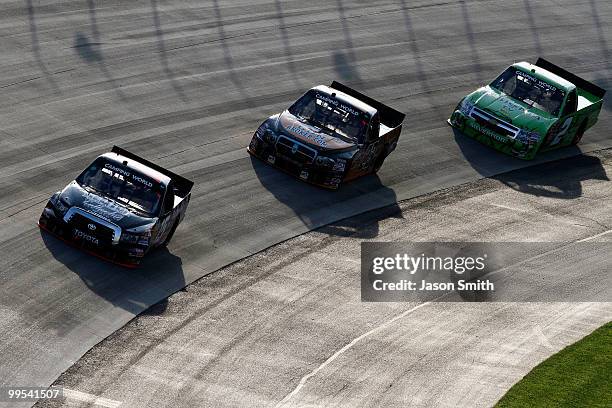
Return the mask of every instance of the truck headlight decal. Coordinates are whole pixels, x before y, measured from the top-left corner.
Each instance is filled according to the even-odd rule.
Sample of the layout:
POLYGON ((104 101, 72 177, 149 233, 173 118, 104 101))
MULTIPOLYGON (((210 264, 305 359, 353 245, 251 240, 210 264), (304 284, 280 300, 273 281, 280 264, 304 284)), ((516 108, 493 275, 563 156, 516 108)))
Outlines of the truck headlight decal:
POLYGON ((152 225, 147 225, 143 227, 139 227, 129 230, 123 231, 120 238, 120 242, 134 244, 149 246, 151 235, 151 229, 152 225))
POLYGON ((51 197, 50 202, 52 206, 56 213, 60 215, 61 218, 65 215, 69 208, 69 206, 63 202, 59 195, 53 195, 55 196, 51 197))
POLYGON ((536 132, 521 129, 518 133, 516 137, 516 140, 520 142, 529 146, 531 146, 535 144, 539 141, 540 137, 540 135, 536 132))
POLYGON ((332 170, 335 171, 342 172, 345 170, 346 166, 346 160, 342 159, 337 159, 334 165, 332 170))
POLYGON ((459 107, 459 111, 464 115, 468 117, 474 106, 474 104, 466 99, 464 99, 461 103, 459 107))
POLYGON ((316 160, 316 164, 319 166, 326 167, 334 167, 336 163, 335 160, 332 159, 328 157, 322 156, 317 156, 316 160))

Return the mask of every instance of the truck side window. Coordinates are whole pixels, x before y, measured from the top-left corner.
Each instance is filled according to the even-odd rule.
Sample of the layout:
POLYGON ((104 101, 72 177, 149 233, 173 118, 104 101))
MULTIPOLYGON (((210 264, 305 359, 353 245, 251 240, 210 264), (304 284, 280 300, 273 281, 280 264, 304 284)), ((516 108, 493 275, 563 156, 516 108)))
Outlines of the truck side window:
POLYGON ((562 116, 566 116, 575 112, 576 112, 577 106, 577 98, 576 91, 574 90, 569 93, 566 104, 564 108, 562 116))

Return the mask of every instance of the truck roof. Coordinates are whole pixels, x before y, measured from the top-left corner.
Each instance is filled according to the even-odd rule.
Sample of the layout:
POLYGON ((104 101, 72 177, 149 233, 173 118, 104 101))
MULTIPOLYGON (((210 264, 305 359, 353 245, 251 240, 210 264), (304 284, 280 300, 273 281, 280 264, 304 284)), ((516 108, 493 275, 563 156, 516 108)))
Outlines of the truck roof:
POLYGON ((171 179, 169 176, 165 175, 160 172, 145 165, 131 158, 128 158, 118 153, 111 152, 98 156, 104 158, 110 161, 128 168, 132 170, 148 177, 166 186, 170 183, 171 179))
POLYGON ((530 74, 537 78, 547 82, 566 92, 566 93, 576 89, 575 85, 567 80, 543 68, 531 63, 527 62, 521 62, 513 64, 513 67, 517 68, 530 74))
POLYGON ((356 98, 338 90, 324 85, 320 85, 311 89, 330 95, 335 94, 335 98, 352 106, 362 111, 368 113, 372 117, 377 111, 375 108, 364 102, 356 98))

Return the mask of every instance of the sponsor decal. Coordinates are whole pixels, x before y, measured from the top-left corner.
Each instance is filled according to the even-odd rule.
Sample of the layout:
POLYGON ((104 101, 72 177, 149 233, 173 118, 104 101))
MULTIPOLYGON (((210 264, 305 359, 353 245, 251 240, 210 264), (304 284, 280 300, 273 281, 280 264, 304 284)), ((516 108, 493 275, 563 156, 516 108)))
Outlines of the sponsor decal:
POLYGON ((502 143, 508 143, 508 139, 505 137, 497 134, 489 129, 482 126, 476 122, 471 121, 470 120, 469 125, 477 131, 498 141, 502 143))
POLYGON ((140 182, 140 183, 145 185, 148 187, 152 187, 153 185, 150 181, 146 180, 143 178, 139 176, 132 174, 132 180, 134 180, 140 182))
POLYGON ((114 165, 110 163, 106 163, 104 167, 116 173, 118 173, 124 176, 125 177, 130 178, 134 181, 138 182, 148 187, 152 187, 153 186, 152 182, 149 181, 140 176, 139 176, 119 167, 115 166, 114 165))
POLYGON ((113 202, 94 195, 83 192, 84 199, 83 204, 83 208, 104 219, 114 221, 118 221, 131 214, 129 210, 113 202))
POLYGON ((115 166, 109 163, 106 163, 104 167, 112 171, 123 175, 127 177, 129 177, 131 173, 121 168, 115 166))
POLYGON ((370 145, 364 152, 362 157, 363 157, 360 168, 365 171, 369 169, 373 164, 374 160, 378 157, 383 146, 379 143, 375 143, 370 145))
POLYGON ((531 82, 535 84, 539 87, 555 92, 557 89, 556 87, 531 75, 528 74, 517 70, 516 73, 517 79, 522 80, 526 79, 531 82))
POLYGON ((550 134, 556 134, 552 140, 547 141, 547 145, 549 146, 553 146, 560 143, 564 137, 567 133, 573 120, 573 117, 569 117, 559 126, 558 122, 555 126, 559 128, 556 132, 550 132, 552 133, 550 134))
POLYGON ((312 141, 318 145, 322 147, 327 147, 327 143, 326 139, 322 136, 316 133, 309 131, 309 130, 296 125, 293 125, 289 127, 288 126, 287 131, 292 133, 296 135, 312 141))
POLYGON ((512 117, 514 113, 519 111, 523 111, 523 107, 506 98, 505 97, 502 101, 502 105, 500 109, 501 114, 502 114, 507 117, 512 117))
POLYGON ((335 163, 332 169, 332 171, 344 171, 346 167, 346 160, 340 159, 338 159, 335 163))
POLYGON ((130 256, 139 257, 144 257, 145 253, 146 252, 142 249, 138 248, 130 248, 128 252, 128 253, 130 256))
POLYGON ((362 113, 355 109, 351 106, 343 103, 338 100, 331 97, 323 94, 317 93, 316 98, 327 103, 339 108, 340 109, 344 111, 352 114, 356 116, 358 116, 362 113))
POLYGON ((89 235, 84 232, 80 230, 75 228, 73 234, 76 239, 78 239, 86 241, 96 245, 99 245, 99 241, 96 237, 89 235))

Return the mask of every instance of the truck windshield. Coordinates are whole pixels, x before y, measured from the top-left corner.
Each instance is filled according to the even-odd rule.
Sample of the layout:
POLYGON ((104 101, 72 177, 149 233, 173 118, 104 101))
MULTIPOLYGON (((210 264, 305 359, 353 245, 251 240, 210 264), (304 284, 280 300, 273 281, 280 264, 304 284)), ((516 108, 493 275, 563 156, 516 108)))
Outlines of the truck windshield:
POLYGON ((155 216, 158 212, 163 191, 162 185, 158 182, 117 163, 109 161, 103 158, 99 158, 75 180, 83 187, 92 189, 100 194, 108 197, 126 205, 141 213, 150 216, 155 216))
POLYGON ((289 108, 289 112, 301 119, 305 120, 311 124, 350 142, 359 143, 363 141, 369 121, 369 116, 365 113, 348 104, 320 91, 312 90, 307 93, 289 108))
POLYGON ((558 116, 565 96, 565 92, 550 84, 534 76, 513 67, 510 67, 490 84, 491 87, 535 108, 554 116, 558 116))

